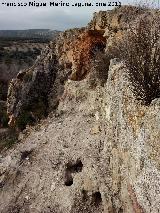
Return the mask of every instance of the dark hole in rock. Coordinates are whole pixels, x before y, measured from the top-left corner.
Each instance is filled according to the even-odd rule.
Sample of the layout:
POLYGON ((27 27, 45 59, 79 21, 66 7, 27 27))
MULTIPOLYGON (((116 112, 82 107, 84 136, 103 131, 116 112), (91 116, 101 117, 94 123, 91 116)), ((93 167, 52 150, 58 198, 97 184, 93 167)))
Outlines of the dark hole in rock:
POLYGON ((88 194, 86 190, 82 190, 82 200, 85 201, 87 200, 88 196, 88 194))
POLYGON ((116 29, 115 27, 113 30, 114 33, 117 33, 118 31, 117 27, 116 29))
POLYGON ((80 172, 82 171, 83 165, 81 161, 82 160, 77 160, 76 163, 69 162, 67 165, 67 171, 68 169, 71 173, 80 172))
POLYGON ((73 183, 73 178, 71 173, 70 170, 66 169, 65 174, 65 181, 64 181, 66 186, 71 186, 73 183))
POLYGON ((92 203, 94 203, 94 205, 99 206, 100 205, 102 201, 101 194, 100 192, 95 192, 94 194, 93 192, 92 199, 92 203))
POLYGON ((0 184, 0 189, 4 187, 5 183, 5 181, 1 181, 0 184))
POLYGON ((25 151, 21 152, 21 160, 25 160, 31 153, 33 151, 25 151))
POLYGON ((71 69, 72 67, 72 62, 69 62, 65 64, 66 68, 71 69))
POLYGON ((120 207, 120 210, 119 208, 118 213, 123 213, 124 212, 122 207, 120 207))
POLYGON ((102 43, 98 43, 94 45, 91 50, 91 55, 94 56, 98 53, 96 52, 104 52, 104 50, 106 46, 102 43))
POLYGON ((73 180, 72 173, 77 173, 82 171, 83 165, 81 161, 82 160, 77 160, 76 163, 71 162, 67 163, 65 173, 65 178, 64 176, 65 181, 64 182, 66 186, 71 186, 73 184, 73 180))
POLYGON ((65 186, 71 186, 73 183, 73 178, 69 179, 66 179, 65 184, 65 186))

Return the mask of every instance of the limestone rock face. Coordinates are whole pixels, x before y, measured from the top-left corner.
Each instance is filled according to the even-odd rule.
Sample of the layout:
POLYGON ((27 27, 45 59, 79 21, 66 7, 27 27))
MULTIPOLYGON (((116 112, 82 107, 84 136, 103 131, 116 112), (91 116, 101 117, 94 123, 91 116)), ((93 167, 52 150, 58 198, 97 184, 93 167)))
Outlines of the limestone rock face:
POLYGON ((57 43, 56 48, 57 46, 57 55, 59 55, 59 61, 65 68, 69 67, 72 71, 71 74, 69 78, 72 80, 77 81, 84 79, 89 72, 91 68, 91 61, 94 57, 94 50, 97 49, 104 49, 106 44, 106 40, 103 36, 103 35, 104 34, 97 30, 93 30, 83 29, 83 28, 79 30, 73 30, 73 34, 72 31, 67 31, 61 35, 57 43))
MULTIPOLYGON (((85 79, 88 74, 92 71, 95 64, 97 51, 101 51, 104 56, 104 49, 108 50, 116 41, 123 38, 124 35, 129 23, 135 20, 139 15, 152 13, 150 11, 140 10, 135 7, 123 6, 125 7, 117 8, 111 11, 102 11, 94 14, 93 20, 89 23, 87 27, 79 29, 68 30, 60 34, 54 45, 52 41, 42 52, 40 57, 38 57, 34 65, 30 68, 18 73, 17 78, 11 81, 8 93, 8 114, 10 118, 9 124, 12 126, 19 125, 22 130, 29 122, 29 124, 36 120, 36 121, 47 115, 49 111, 53 111, 57 106, 63 92, 65 82, 68 78, 75 81, 79 81, 85 79), (36 108, 42 108, 37 111, 36 108)), ((109 65, 109 59, 107 62, 101 62, 109 65)))
POLYGON ((159 157, 159 145, 158 140, 160 132, 159 122, 160 116, 160 105, 159 100, 154 100, 150 106, 144 106, 140 103, 136 101, 130 89, 130 84, 127 77, 125 67, 114 59, 111 63, 108 75, 108 81, 104 87, 97 87, 93 90, 88 87, 87 78, 80 82, 68 80, 65 85, 64 94, 58 106, 57 113, 44 120, 39 124, 31 129, 28 129, 29 133, 21 135, 21 141, 16 147, 9 151, 2 157, 0 167, 1 180, 0 209, 1 212, 54 212, 58 213, 63 212, 87 212, 123 212, 127 213, 138 212, 158 212, 160 207, 159 204, 160 172, 159 157))
POLYGON ((158 10, 152 10, 140 8, 132 6, 121 6, 123 7, 112 9, 114 10, 105 11, 95 12, 93 18, 89 24, 88 25, 88 29, 101 31, 106 39, 107 43, 107 47, 111 47, 116 43, 122 40, 131 23, 135 22, 140 16, 147 16, 147 17, 154 14, 158 16, 160 15, 158 10))
POLYGON ((98 84, 92 88, 89 83, 90 68, 86 74, 85 66, 90 67, 92 56, 92 49, 104 47, 104 42, 109 44, 104 34, 108 26, 106 20, 111 20, 114 15, 121 13, 126 7, 110 12, 99 12, 86 29, 75 29, 62 33, 56 42, 55 47, 51 44, 45 50, 32 68, 21 73, 11 83, 8 95, 8 112, 11 117, 10 122, 14 125, 26 109, 36 120, 37 110, 40 108, 37 101, 39 97, 45 98, 41 103, 47 103, 46 111, 50 108, 49 116, 41 120, 34 126, 28 126, 19 136, 20 142, 0 156, 0 212, 5 213, 15 212, 42 213, 52 212, 59 213, 104 213, 116 212, 133 213, 149 212, 158 213, 160 208, 160 163, 159 159, 160 149, 159 145, 160 125, 160 100, 155 98, 149 106, 144 105, 134 97, 124 64, 116 59, 111 60, 109 70, 106 70, 108 80, 102 85, 98 84), (88 64, 84 63, 84 50, 88 64))
MULTIPOLYGON (((23 123, 24 118, 22 118, 22 114, 27 114, 26 117, 32 118, 27 120, 32 120, 37 119, 37 115, 36 108, 39 108, 39 103, 42 110, 40 113, 40 117, 47 114, 47 110, 52 112, 56 107, 63 92, 64 83, 68 78, 72 80, 77 81, 84 79, 89 72, 91 68, 91 60, 94 60, 94 52, 96 48, 103 50, 105 47, 106 40, 100 32, 98 31, 87 30, 82 28, 83 29, 70 30, 60 34, 59 38, 56 43, 54 47, 51 43, 42 53, 35 63, 31 68, 18 73, 17 78, 12 80, 9 87, 8 94, 8 99, 7 103, 8 107, 8 112, 10 119, 9 125, 14 126, 18 123, 23 123)), ((22 125, 22 127, 26 125, 22 125)))
MULTIPOLYGON (((20 118, 22 122, 22 129, 23 127, 23 117, 26 112, 28 117, 28 118, 37 119, 42 116, 47 114, 48 100, 47 98, 51 87, 51 83, 54 82, 57 70, 56 63, 57 63, 56 58, 51 48, 46 47, 41 54, 37 59, 35 63, 31 68, 18 73, 17 78, 12 80, 8 89, 7 108, 8 114, 10 118, 10 126, 14 126, 18 118, 20 118)), ((25 126, 25 120, 24 123, 25 126)))

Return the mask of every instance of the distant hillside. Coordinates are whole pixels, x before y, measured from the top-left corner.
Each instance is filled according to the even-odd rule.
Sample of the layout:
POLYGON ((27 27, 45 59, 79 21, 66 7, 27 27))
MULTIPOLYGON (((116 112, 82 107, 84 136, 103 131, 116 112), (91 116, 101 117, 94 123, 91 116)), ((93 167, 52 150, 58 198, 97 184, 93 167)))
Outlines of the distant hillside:
POLYGON ((60 32, 56 30, 42 29, 30 29, 26 30, 0 30, 0 37, 7 37, 12 38, 10 37, 18 38, 16 37, 21 38, 45 38, 43 37, 47 38, 51 38, 57 36, 59 33, 60 32))
MULTIPOLYGON (((1 136, 1 128, 4 128, 8 126, 7 124, 8 120, 6 105, 7 93, 8 89, 8 85, 11 80, 12 79, 16 77, 18 72, 28 68, 32 66, 37 57, 45 47, 47 45, 58 36, 59 32, 57 31, 53 31, 46 29, 32 29, 30 30, 0 30, 0 134, 1 136)), ((2 139, 0 136, 0 141, 2 139)), ((1 145, 0 148, 1 150, 1 145)))

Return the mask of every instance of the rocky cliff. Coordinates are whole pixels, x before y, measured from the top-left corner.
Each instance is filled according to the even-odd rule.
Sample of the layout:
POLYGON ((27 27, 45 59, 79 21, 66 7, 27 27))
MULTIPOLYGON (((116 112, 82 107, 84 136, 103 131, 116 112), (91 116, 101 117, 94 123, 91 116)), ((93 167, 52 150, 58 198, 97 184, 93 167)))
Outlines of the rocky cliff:
POLYGON ((44 38, 43 40, 31 38, 29 39, 23 37, 18 39, 10 35, 11 36, 10 38, 6 37, 0 37, 0 128, 4 128, 8 127, 7 122, 8 119, 6 107, 7 95, 9 83, 12 79, 16 77, 19 71, 27 69, 32 66, 36 59, 38 55, 40 55, 41 51, 46 45, 49 41, 49 40, 44 41, 44 38))
POLYGON ((96 78, 100 72, 103 58, 116 39, 122 39, 127 27, 127 23, 136 19, 135 14, 141 15, 151 12, 132 8, 123 7, 112 11, 96 13, 92 21, 86 28, 70 30, 61 34, 56 42, 49 45, 37 60, 32 68, 18 74, 17 78, 11 82, 8 94, 8 110, 11 125, 22 124, 18 127, 24 127, 32 120, 42 119, 34 126, 28 126, 19 136, 20 142, 11 149, 2 153, 0 160, 0 209, 1 213, 16 212, 25 212, 86 213, 106 213, 113 212, 135 213, 148 212, 158 213, 160 208, 160 166, 159 157, 160 151, 159 142, 160 128, 159 124, 160 118, 160 99, 155 99, 147 106, 138 101, 132 91, 126 68, 121 60, 113 59, 102 68, 106 69, 105 78, 102 85, 101 78, 96 78), (24 115, 29 117, 24 122, 24 115), (90 84, 93 79, 95 84, 90 84), (121 20, 123 23, 121 28, 121 20))
MULTIPOLYGON (((93 20, 85 28, 68 30, 60 34, 55 44, 51 43, 42 53, 33 66, 22 73, 18 74, 17 78, 12 81, 9 88, 8 97, 8 113, 11 119, 9 123, 14 123, 19 122, 18 117, 22 120, 24 120, 22 127, 36 119, 47 114, 51 110, 55 109, 63 92, 63 87, 65 82, 68 78, 75 81, 83 80, 97 65, 96 62, 99 60, 101 64, 106 64, 106 70, 109 66, 109 62, 112 57, 109 56, 113 45, 119 41, 122 40, 129 25, 142 15, 148 16, 153 13, 152 10, 143 9, 129 6, 124 6, 107 12, 103 11, 94 14, 93 20), (36 107, 34 103, 38 101, 42 110, 37 117, 36 107), (35 77, 38 75, 49 75, 42 80, 42 82, 39 78, 43 79, 43 77, 35 77), (20 118, 22 114, 26 114, 27 119, 20 118), (108 57, 105 62, 101 59, 103 56, 108 57), (100 54, 100 59, 97 60, 97 53, 100 54), (38 91, 43 94, 37 94, 38 91)), ((159 11, 153 11, 156 13, 159 11)), ((106 76, 104 76, 105 80, 106 76)))

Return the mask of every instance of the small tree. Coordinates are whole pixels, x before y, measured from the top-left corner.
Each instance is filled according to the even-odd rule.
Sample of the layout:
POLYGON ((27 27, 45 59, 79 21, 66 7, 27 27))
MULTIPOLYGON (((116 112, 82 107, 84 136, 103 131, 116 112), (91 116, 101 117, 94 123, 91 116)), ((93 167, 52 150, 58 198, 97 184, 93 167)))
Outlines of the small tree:
POLYGON ((146 15, 141 16, 131 25, 130 25, 128 30, 123 41, 117 46, 118 48, 119 57, 124 61, 127 68, 130 80, 133 86, 133 91, 138 99, 142 100, 144 104, 149 104, 154 99, 160 97, 160 18, 155 16, 146 14, 146 15))

